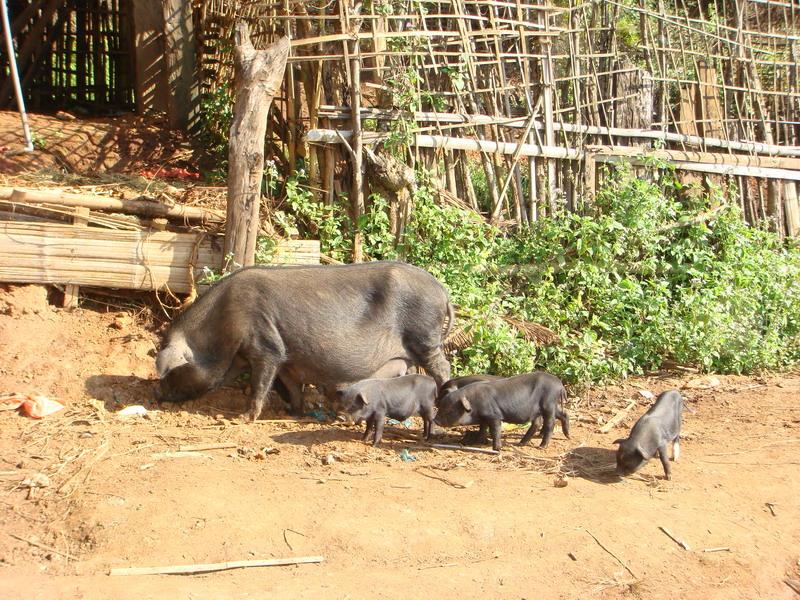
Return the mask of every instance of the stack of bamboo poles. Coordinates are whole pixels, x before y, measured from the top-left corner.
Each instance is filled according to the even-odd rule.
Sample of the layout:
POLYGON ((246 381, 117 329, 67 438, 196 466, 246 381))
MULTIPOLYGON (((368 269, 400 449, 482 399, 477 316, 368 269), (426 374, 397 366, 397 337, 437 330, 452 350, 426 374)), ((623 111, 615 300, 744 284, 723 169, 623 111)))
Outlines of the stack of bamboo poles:
POLYGON ((410 166, 429 168, 441 189, 494 222, 529 223, 565 209, 579 211, 590 201, 597 183, 594 158, 607 163, 662 147, 670 151, 717 153, 713 160, 683 160, 665 155, 668 162, 737 184, 742 208, 751 222, 769 218, 778 230, 796 234, 791 222, 797 198, 794 176, 780 177, 782 166, 742 162, 743 157, 800 157, 800 9, 779 0, 712 0, 713 15, 699 13, 684 0, 612 0, 602 3, 579 0, 557 7, 542 0, 438 0, 423 4, 407 1, 360 3, 344 0, 320 5, 256 1, 207 0, 197 3, 205 47, 206 89, 228 79, 230 60, 224 44, 236 18, 248 20, 261 44, 287 32, 294 40, 282 94, 270 123, 268 147, 287 174, 302 164, 323 201, 347 197, 356 216, 369 208, 369 181, 363 181, 363 149, 392 143, 410 166), (350 163, 350 170, 340 168, 343 158, 350 163))
MULTIPOLYGON (((49 191, 0 188, 0 281, 65 285, 65 304, 77 305, 78 286, 191 293, 207 269, 217 272, 222 268, 221 236, 211 230, 223 224, 224 216, 214 211, 191 206, 162 204, 143 200, 124 200, 110 197, 49 191)), ((273 254, 274 264, 320 264, 319 241, 288 240, 278 243, 273 254)))

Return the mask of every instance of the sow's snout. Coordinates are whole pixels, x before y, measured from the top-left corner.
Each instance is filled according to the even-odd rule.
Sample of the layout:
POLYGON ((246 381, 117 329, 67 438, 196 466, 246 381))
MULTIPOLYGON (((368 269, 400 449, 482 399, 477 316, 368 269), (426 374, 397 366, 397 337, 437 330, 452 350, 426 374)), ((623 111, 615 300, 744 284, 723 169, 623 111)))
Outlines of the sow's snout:
POLYGON ((160 351, 156 358, 156 371, 159 378, 159 384, 154 394, 156 401, 161 402, 180 402, 203 394, 208 388, 205 374, 193 364, 193 353, 183 340, 179 339, 171 342, 160 351))

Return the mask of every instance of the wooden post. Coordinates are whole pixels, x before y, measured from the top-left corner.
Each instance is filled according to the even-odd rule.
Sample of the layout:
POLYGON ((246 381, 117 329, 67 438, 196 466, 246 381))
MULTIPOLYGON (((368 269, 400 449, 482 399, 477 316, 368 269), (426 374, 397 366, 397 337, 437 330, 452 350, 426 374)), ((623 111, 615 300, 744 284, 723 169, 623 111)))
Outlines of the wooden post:
POLYGON ((350 9, 357 18, 361 8, 360 1, 351 9, 345 7, 348 29, 356 38, 349 42, 350 76, 351 119, 352 135, 351 143, 352 175, 350 198, 354 229, 352 259, 354 263, 363 262, 362 236, 359 227, 359 221, 365 210, 363 170, 364 166, 361 115, 361 69, 358 39, 355 35, 360 27, 361 20, 357 19, 354 23, 350 24, 350 9))
POLYGON ((769 220, 769 226, 780 238, 784 238, 784 207, 782 197, 783 186, 780 180, 771 179, 767 181, 767 213, 769 220))
MULTIPOLYGON (((78 308, 79 304, 79 286, 75 284, 67 284, 65 287, 63 303, 63 308, 72 309, 78 308)), ((90 212, 88 208, 84 207, 78 207, 74 209, 74 215, 73 222, 74 226, 83 227, 88 226, 88 217, 90 212)))
MULTIPOLYGON (((542 45, 545 57, 541 62, 542 76, 542 86, 545 121, 545 144, 549 146, 555 146, 555 136, 553 124, 555 119, 554 114, 553 89, 554 85, 553 69, 550 38, 543 38, 542 45)), ((556 189, 556 161, 548 158, 545 162, 546 166, 547 178, 546 198, 549 204, 549 215, 555 215, 557 208, 555 195, 556 189)), ((545 30, 549 32, 549 16, 542 14, 539 22, 544 22, 545 30)))
POLYGON ((196 59, 192 4, 182 0, 165 0, 163 4, 164 18, 164 30, 163 34, 167 87, 166 107, 169 127, 179 129, 190 129, 197 124, 199 113, 199 86, 196 59))
POLYGON ((233 263, 225 267, 233 270, 237 265, 246 266, 253 264, 259 223, 259 213, 264 164, 264 143, 268 116, 271 102, 281 83, 289 54, 290 44, 288 37, 282 38, 265 50, 257 51, 251 43, 247 24, 240 22, 236 24, 234 57, 235 63, 235 94, 234 115, 230 133, 227 216, 224 256, 232 255, 233 263))
POLYGON ((578 207, 578 212, 585 214, 588 207, 594 203, 597 190, 596 165, 596 161, 594 156, 595 152, 591 150, 586 150, 584 157, 585 162, 584 169, 584 198, 582 206, 578 207))
POLYGON ((792 237, 797 237, 800 232, 800 203, 798 203, 798 193, 796 183, 792 181, 784 181, 784 211, 786 231, 787 236, 792 237))

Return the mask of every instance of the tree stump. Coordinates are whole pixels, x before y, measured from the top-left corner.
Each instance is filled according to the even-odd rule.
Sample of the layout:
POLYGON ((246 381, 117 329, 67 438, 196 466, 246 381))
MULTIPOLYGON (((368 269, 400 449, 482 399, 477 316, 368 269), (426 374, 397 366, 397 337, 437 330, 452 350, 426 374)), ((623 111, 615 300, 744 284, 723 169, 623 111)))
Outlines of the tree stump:
POLYGON ((229 148, 228 196, 226 230, 224 249, 226 271, 254 264, 256 242, 259 226, 259 213, 264 164, 264 148, 268 114, 272 100, 281 85, 288 57, 290 46, 289 37, 284 37, 264 50, 256 50, 251 42, 247 25, 241 22, 236 25, 234 54, 235 86, 234 116, 230 132, 229 148))

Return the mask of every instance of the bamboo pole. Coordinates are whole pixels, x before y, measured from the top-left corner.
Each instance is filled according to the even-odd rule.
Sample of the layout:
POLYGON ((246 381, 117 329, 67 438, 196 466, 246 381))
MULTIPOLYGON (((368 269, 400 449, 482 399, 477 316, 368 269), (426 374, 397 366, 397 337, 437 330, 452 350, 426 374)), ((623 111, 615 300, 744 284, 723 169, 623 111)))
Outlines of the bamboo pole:
MULTIPOLYGON (((33 152, 34 148, 23 97, 12 39, 11 27, 9 21, 8 11, 6 0, 0 0, 0 17, 2 21, 3 28, 6 46, 6 53, 10 70, 10 79, 13 84, 14 92, 21 121, 26 152, 33 152)), ((0 96, 0 100, 5 99, 0 96)))
POLYGON ((101 196, 82 194, 71 194, 54 191, 28 190, 6 187, 0 187, 0 199, 23 204, 53 204, 74 207, 84 207, 101 211, 125 213, 151 217, 158 217, 210 223, 219 223, 224 222, 224 216, 214 211, 197 207, 182 205, 167 205, 156 202, 137 200, 130 200, 101 196))
MULTIPOLYGON (((553 129, 557 132, 566 132, 597 136, 615 136, 658 140, 693 145, 701 145, 711 148, 721 148, 729 150, 778 156, 800 157, 800 146, 782 146, 760 142, 738 141, 646 129, 635 129, 554 122, 553 129)), ((413 118, 419 122, 438 120, 443 123, 474 124, 483 124, 496 123, 504 127, 523 128, 528 124, 524 117, 499 120, 488 115, 476 114, 416 112, 413 118)), ((375 118, 391 120, 398 114, 393 111, 383 111, 375 109, 362 109, 362 114, 375 118)), ((327 107, 322 107, 324 113, 332 119, 349 119, 349 112, 336 109, 326 110, 327 107)), ((546 127, 544 122, 536 120, 533 126, 534 130, 543 131, 546 127)))
MULTIPOLYGON (((358 36, 349 42, 348 52, 350 56, 349 63, 350 68, 349 81, 351 108, 351 116, 352 138, 350 143, 352 164, 352 178, 350 192, 350 198, 354 230, 352 257, 353 263, 363 262, 362 236, 359 226, 360 219, 365 210, 364 192, 363 161, 363 144, 361 114, 361 90, 360 63, 358 36)), ((357 34, 361 22, 359 18, 362 3, 358 2, 351 7, 344 3, 345 23, 349 32, 353 34, 357 34), (351 10, 354 20, 350 20, 351 10)))

